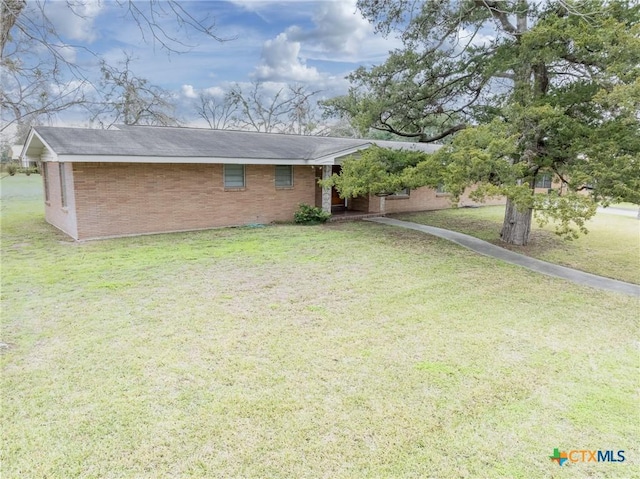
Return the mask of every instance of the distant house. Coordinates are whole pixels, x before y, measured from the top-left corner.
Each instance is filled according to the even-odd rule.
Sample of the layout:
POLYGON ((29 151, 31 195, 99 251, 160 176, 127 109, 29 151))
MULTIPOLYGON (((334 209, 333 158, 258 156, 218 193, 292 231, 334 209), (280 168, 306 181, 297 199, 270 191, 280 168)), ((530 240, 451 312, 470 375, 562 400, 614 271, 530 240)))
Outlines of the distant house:
POLYGON ((25 145, 11 145, 11 161, 20 161, 20 166, 24 167, 28 167, 35 166, 35 162, 30 161, 25 158, 21 158, 20 155, 25 145))
MULTIPOLYGON (((373 196, 344 200, 329 188, 320 188, 317 180, 338 171, 343 160, 371 146, 374 142, 367 140, 258 133, 254 132, 165 127, 123 126, 107 130, 37 126, 32 129, 21 154, 23 160, 40 162, 44 185, 46 220, 76 240, 166 232, 182 231, 291 220, 300 203, 316 205, 335 212, 387 213, 446 208, 451 205, 447 195, 428 188, 406 191, 384 198, 373 196)), ((375 141, 379 146, 433 152, 439 146, 414 143, 375 141)), ((461 202, 469 205, 468 197, 461 202)))

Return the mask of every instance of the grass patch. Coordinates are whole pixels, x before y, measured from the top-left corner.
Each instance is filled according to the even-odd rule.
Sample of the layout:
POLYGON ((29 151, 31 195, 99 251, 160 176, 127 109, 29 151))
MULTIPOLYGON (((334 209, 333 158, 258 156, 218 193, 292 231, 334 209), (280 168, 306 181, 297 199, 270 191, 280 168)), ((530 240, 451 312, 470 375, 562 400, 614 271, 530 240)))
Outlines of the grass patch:
POLYGON ((556 235, 552 225, 541 228, 534 222, 528 246, 507 245, 500 240, 499 235, 502 226, 504 206, 490 206, 478 208, 465 208, 406 214, 393 215, 401 219, 462 232, 520 253, 540 259, 591 273, 637 284, 640 284, 640 223, 636 218, 606 214, 597 214, 587 225, 589 233, 576 240, 565 240, 556 235))
POLYGON ((638 439, 638 299, 585 288, 491 260, 427 235, 368 223, 230 229, 74 243, 43 221, 39 192, 30 193, 12 178, 2 182, 2 410, 2 477, 38 478, 43 477, 425 477, 448 478, 507 477, 637 477, 640 473, 638 439), (571 464, 561 469, 547 457, 556 449, 625 449, 628 460, 621 464, 571 464))

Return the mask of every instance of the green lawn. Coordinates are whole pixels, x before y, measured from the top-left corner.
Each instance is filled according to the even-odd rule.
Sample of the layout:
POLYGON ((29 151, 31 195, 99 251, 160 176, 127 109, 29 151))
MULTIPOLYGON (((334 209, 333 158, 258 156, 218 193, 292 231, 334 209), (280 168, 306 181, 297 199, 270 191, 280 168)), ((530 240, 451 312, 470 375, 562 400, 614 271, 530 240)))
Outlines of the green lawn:
POLYGON ((628 478, 640 476, 639 417, 638 299, 594 290, 503 264, 426 235, 365 222, 308 227, 281 226, 258 229, 232 229, 75 243, 44 222, 37 178, 17 176, 2 180, 2 409, 2 478, 159 478, 163 477, 278 478, 539 478, 628 478), (554 449, 625 449, 625 463, 574 463, 560 467, 549 459, 554 449))
POLYGON ((640 222, 636 218, 602 213, 597 214, 587 225, 589 233, 581 236, 576 240, 565 240, 555 234, 552 224, 541 229, 534 220, 529 244, 524 247, 506 245, 499 238, 505 208, 499 205, 490 207, 453 209, 411 214, 393 215, 401 219, 462 232, 527 255, 592 273, 633 283, 640 284, 640 222))

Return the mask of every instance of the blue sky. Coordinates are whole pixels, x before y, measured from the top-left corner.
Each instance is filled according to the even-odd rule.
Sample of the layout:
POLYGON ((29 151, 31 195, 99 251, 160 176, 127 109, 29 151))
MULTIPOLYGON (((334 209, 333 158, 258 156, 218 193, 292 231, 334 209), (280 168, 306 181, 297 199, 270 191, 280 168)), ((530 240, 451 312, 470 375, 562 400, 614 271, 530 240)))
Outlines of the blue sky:
MULTIPOLYGON (((175 46, 188 51, 180 54, 169 53, 151 39, 148 31, 142 32, 135 22, 125 16, 126 10, 113 0, 83 0, 79 7, 81 15, 70 15, 64 1, 47 3, 47 15, 65 39, 73 45, 86 46, 113 64, 123 57, 123 50, 134 57, 130 67, 136 74, 171 92, 184 111, 202 90, 220 94, 235 82, 242 84, 259 80, 275 88, 283 83, 303 83, 315 90, 321 90, 323 98, 346 92, 348 84, 344 77, 360 65, 378 64, 385 60, 389 50, 399 46, 398 41, 374 34, 373 27, 357 11, 354 0, 279 0, 184 1, 180 5, 196 18, 208 17, 216 22, 216 34, 229 40, 221 43, 197 34, 185 39, 190 48, 175 46)), ((97 73, 96 60, 78 48, 71 48, 68 55, 91 72, 97 73)), ((162 25, 170 32, 175 28, 175 23, 165 18, 162 25)), ((141 9, 148 3, 140 2, 141 9)), ((176 32, 183 39, 183 32, 176 32)))

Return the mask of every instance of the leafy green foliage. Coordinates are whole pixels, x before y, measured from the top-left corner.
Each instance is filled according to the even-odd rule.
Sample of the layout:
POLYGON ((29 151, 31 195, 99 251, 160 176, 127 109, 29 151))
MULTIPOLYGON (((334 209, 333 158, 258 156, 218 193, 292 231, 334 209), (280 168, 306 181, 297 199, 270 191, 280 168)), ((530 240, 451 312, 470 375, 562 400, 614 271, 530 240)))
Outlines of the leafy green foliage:
POLYGON ((19 165, 15 162, 11 162, 6 165, 6 171, 10 176, 14 176, 18 171, 19 169, 19 165))
MULTIPOLYGON (((343 194, 407 187, 443 185, 456 197, 472 184, 478 185, 475 196, 502 194, 524 215, 514 221, 530 221, 532 209, 539 208, 537 216, 543 221, 558 220, 560 234, 571 237, 575 231, 585 231, 584 222, 594 213, 596 203, 626 201, 640 204, 640 19, 640 4, 623 0, 602 1, 492 2, 361 0, 357 3, 365 16, 383 33, 397 32, 405 46, 391 53, 385 64, 367 69, 361 68, 349 76, 353 86, 348 95, 324 103, 330 113, 349 119, 360 129, 370 127, 426 142, 446 138, 456 132, 454 139, 435 154, 416 163, 408 161, 404 172, 393 171, 385 162, 367 158, 360 167, 348 168, 342 174, 352 178, 333 181, 343 194), (539 199, 534 193, 536 178, 549 173, 563 184, 557 198, 539 199)), ((515 219, 505 217, 505 226, 515 219)), ((530 228, 520 228, 526 236, 530 228)), ((518 239, 525 245, 527 237, 518 239)))
POLYGON ((303 203, 299 205, 299 209, 295 212, 294 217, 295 223, 300 224, 305 224, 307 225, 323 223, 327 221, 330 218, 331 214, 322 210, 322 208, 312 206, 303 203))
POLYGON ((359 196, 366 196, 370 194, 391 194, 404 188, 411 186, 407 181, 404 171, 409 167, 413 166, 424 160, 424 153, 392 150, 374 146, 362 152, 360 158, 348 158, 343 162, 341 173, 326 180, 320 181, 321 187, 335 186, 341 197, 353 198, 359 196))
POLYGON ((18 172, 22 173, 28 176, 32 174, 38 174, 39 172, 38 168, 33 166, 29 166, 31 167, 22 167, 18 168, 18 172))

